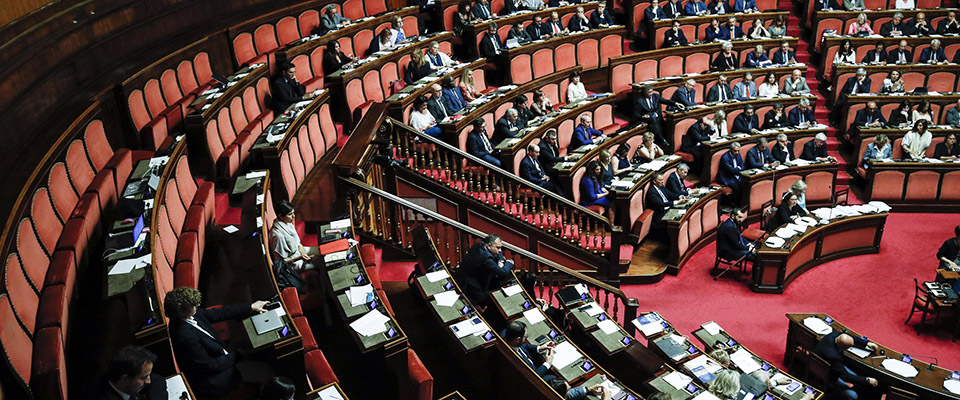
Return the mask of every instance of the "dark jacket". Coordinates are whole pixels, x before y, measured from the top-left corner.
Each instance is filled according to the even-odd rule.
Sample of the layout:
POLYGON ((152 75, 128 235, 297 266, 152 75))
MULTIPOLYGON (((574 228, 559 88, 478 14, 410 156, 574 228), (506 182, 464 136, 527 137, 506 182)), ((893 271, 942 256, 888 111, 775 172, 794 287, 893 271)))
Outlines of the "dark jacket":
POLYGON ((787 160, 787 155, 789 155, 789 160, 792 161, 796 159, 793 148, 792 143, 791 143, 786 146, 786 150, 782 149, 784 148, 778 144, 772 149, 771 153, 774 159, 781 163, 785 163, 787 160))
POLYGON ((271 109, 277 114, 282 113, 291 105, 301 100, 307 89, 301 84, 294 80, 287 80, 285 77, 281 76, 274 79, 271 84, 271 93, 272 97, 271 104, 271 109))
POLYGON ((482 38, 479 47, 480 54, 484 57, 489 58, 497 57, 502 54, 505 48, 498 35, 491 35, 488 31, 482 38))
POLYGON ((761 149, 758 144, 747 151, 746 168, 762 168, 766 164, 773 163, 774 159, 769 149, 765 147, 761 149))
POLYGON ((828 157, 826 142, 821 146, 817 147, 814 140, 811 140, 804 144, 802 153, 800 157, 805 160, 812 161, 816 160, 817 158, 824 157, 828 157))
POLYGON ((731 133, 751 133, 751 129, 755 129, 759 130, 761 127, 758 116, 754 113, 752 117, 748 117, 744 111, 738 115, 734 120, 732 128, 731 133))
POLYGON ((170 338, 178 364, 194 391, 207 396, 218 395, 229 392, 238 386, 242 379, 236 365, 236 354, 231 351, 224 355, 227 345, 218 335, 212 324, 241 318, 251 314, 250 304, 235 304, 213 309, 198 309, 194 317, 200 327, 211 335, 204 334, 184 320, 170 320, 169 325, 170 338))
MULTIPOLYGON (((867 380, 865 377, 849 373, 844 366, 844 357, 841 350, 837 348, 836 341, 837 337, 843 333, 842 331, 835 330, 825 336, 814 346, 814 353, 823 358, 826 362, 830 364, 830 379, 835 382, 836 379, 842 379, 844 382, 856 384, 867 384, 867 380)), ((854 346, 862 348, 866 347, 867 341, 862 338, 854 336, 854 346)))
POLYGON ((488 291, 500 280, 510 276, 514 264, 505 262, 502 268, 498 264, 505 260, 502 254, 493 255, 481 241, 472 246, 461 261, 459 282, 469 300, 475 304, 483 304, 488 303, 488 291))
POLYGON ((749 241, 742 236, 740 229, 732 219, 727 219, 718 226, 717 233, 717 252, 718 256, 724 259, 733 261, 738 260, 746 254, 747 254, 749 241))

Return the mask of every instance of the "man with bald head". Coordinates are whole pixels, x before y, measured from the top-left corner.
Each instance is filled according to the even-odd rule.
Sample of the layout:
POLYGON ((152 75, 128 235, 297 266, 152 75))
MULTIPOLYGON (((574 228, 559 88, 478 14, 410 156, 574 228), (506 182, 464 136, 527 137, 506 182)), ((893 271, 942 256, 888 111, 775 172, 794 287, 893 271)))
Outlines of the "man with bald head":
POLYGON ((835 390, 839 391, 845 400, 857 400, 859 395, 857 390, 867 385, 876 387, 878 382, 875 378, 860 376, 844 365, 844 351, 853 346, 863 349, 876 351, 877 345, 863 338, 855 338, 848 334, 835 330, 822 338, 815 346, 814 352, 830 364, 830 383, 835 386, 835 390))

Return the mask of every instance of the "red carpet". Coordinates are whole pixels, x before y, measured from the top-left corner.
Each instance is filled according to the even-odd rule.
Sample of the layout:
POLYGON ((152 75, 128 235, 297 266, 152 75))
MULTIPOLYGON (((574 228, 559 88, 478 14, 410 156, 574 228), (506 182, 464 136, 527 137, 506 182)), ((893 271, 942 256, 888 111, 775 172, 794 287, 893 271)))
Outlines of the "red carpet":
POLYGON ((714 320, 747 347, 769 361, 782 366, 788 322, 785 314, 789 312, 825 312, 852 329, 896 350, 912 355, 932 355, 938 357, 942 367, 954 369, 960 368, 960 344, 952 343, 946 330, 926 330, 919 338, 911 325, 920 320, 917 313, 909 326, 903 323, 909 312, 914 292, 913 279, 934 280, 936 264, 935 255, 942 241, 950 237, 960 219, 957 215, 934 214, 895 214, 888 218, 879 254, 845 258, 815 267, 793 281, 782 295, 752 293, 745 284, 725 277, 714 282, 709 274, 714 262, 715 246, 710 245, 692 258, 678 276, 668 276, 655 285, 632 285, 623 287, 627 294, 640 300, 640 311, 653 310, 658 311, 688 337, 701 323, 714 320))

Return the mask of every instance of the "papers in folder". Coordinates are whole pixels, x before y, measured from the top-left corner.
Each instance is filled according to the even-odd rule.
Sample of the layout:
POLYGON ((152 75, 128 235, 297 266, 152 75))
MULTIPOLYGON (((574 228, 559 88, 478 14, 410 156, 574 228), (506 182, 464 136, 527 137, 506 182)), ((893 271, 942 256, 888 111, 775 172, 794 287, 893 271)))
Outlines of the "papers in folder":
POLYGON ((598 315, 603 312, 602 308, 596 305, 596 303, 588 303, 588 304, 580 308, 579 310, 586 313, 586 314, 590 316, 594 316, 598 315))
POLYGON ((606 319, 600 322, 596 325, 606 334, 611 334, 615 333, 619 331, 619 327, 617 325, 614 321, 610 319, 606 319))
POLYGON ((187 389, 184 381, 183 376, 178 374, 166 379, 166 383, 168 396, 168 400, 180 400, 182 395, 189 393, 187 389))
POLYGON ((579 351, 568 341, 564 341, 553 348, 554 358, 553 364, 556 368, 558 370, 562 369, 581 358, 579 351))
POLYGON ((702 391, 702 392, 692 399, 693 400, 720 400, 720 399, 711 393, 707 391, 702 391))
POLYGON ((748 374, 761 368, 760 364, 755 361, 751 353, 747 351, 742 348, 740 348, 732 354, 730 356, 731 361, 737 365, 743 372, 748 374))
POLYGON ((776 236, 784 239, 788 239, 798 234, 798 232, 785 226, 786 227, 779 228, 775 233, 776 236))
POLYGON ((807 327, 813 331, 818 334, 825 335, 831 333, 833 330, 825 321, 817 317, 808 317, 803 320, 803 324, 807 327))
POLYGON ((648 170, 657 171, 666 166, 668 161, 664 160, 654 160, 640 165, 637 167, 648 170))
POLYGON ((633 320, 632 323, 646 336, 650 336, 662 332, 664 328, 662 324, 661 325, 662 320, 658 314, 650 313, 633 320))
POLYGON ((435 282, 443 280, 449 277, 448 272, 444 269, 428 273, 425 275, 429 282, 435 282))
POLYGON ((340 393, 335 386, 331 386, 318 392, 318 396, 319 400, 344 400, 340 393))
POLYGON ((865 358, 871 355, 873 351, 856 347, 851 347, 846 350, 860 358, 865 358))
MULTIPOLYGON (((943 384, 944 389, 952 393, 956 394, 960 394, 960 380, 946 379, 943 384)), ((168 386, 169 388, 169 383, 168 386)))
POLYGON ((532 308, 523 312, 523 315, 531 325, 534 325, 545 320, 544 314, 537 308, 532 308))
POLYGON ((366 284, 368 285, 350 287, 348 293, 347 291, 347 296, 352 306, 356 307, 357 306, 368 303, 372 300, 374 291, 372 284, 366 284))
POLYGON ((450 328, 458 339, 471 335, 478 336, 489 330, 486 324, 479 318, 472 318, 457 323, 450 326, 450 328))
POLYGON ((367 337, 382 333, 387 331, 386 322, 390 320, 390 318, 382 314, 378 309, 374 309, 350 324, 350 327, 360 335, 367 337))
POLYGON ((723 330, 716 322, 712 321, 710 321, 710 322, 702 324, 701 326, 708 334, 712 335, 716 335, 720 334, 723 330))
POLYGON ((887 358, 888 359, 883 360, 881 364, 884 368, 891 372, 906 378, 913 378, 917 375, 919 371, 912 365, 907 363, 900 360, 887 358))
POLYGON ((108 275, 120 275, 128 273, 135 269, 142 268, 151 264, 151 254, 147 254, 140 257, 128 259, 119 260, 109 272, 108 275))
POLYGON ((765 245, 771 248, 780 248, 785 244, 785 240, 783 238, 775 236, 769 236, 764 242, 765 245))
POLYGON ((332 221, 330 223, 330 229, 343 229, 347 228, 351 226, 351 221, 348 217, 343 219, 332 221))

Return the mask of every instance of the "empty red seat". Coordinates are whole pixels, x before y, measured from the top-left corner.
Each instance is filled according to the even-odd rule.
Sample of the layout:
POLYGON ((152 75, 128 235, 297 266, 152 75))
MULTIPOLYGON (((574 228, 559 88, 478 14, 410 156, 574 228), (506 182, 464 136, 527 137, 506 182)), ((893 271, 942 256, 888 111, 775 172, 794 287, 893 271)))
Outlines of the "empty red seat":
POLYGON ((274 26, 269 24, 263 24, 254 31, 254 41, 258 53, 262 54, 271 52, 275 50, 280 46, 277 39, 274 26))
MULTIPOLYGON (((40 298, 37 292, 28 281, 24 271, 16 260, 15 255, 11 254, 7 258, 6 268, 4 268, 4 285, 11 302, 17 320, 31 335, 35 330, 40 298)), ((11 320, 3 323, 15 323, 11 320)))
POLYGON ((300 33, 301 37, 309 36, 313 30, 319 26, 320 15, 318 11, 313 9, 302 12, 298 17, 298 26, 300 33))
POLYGON ((182 261, 177 263, 174 273, 174 277, 175 287, 190 287, 195 289, 198 288, 198 279, 199 273, 197 264, 192 261, 182 261))
POLYGON ((281 292, 281 297, 287 312, 290 316, 292 318, 298 317, 303 315, 298 292, 295 287, 286 287, 281 292))
POLYGON ((298 40, 301 36, 299 31, 297 18, 291 16, 287 16, 277 21, 277 37, 281 46, 285 45, 294 41, 298 40))
POLYGON ((68 220, 79 199, 79 196, 70 182, 65 163, 59 162, 54 164, 51 168, 47 186, 51 198, 58 216, 63 221, 68 220))
POLYGON ((39 330, 34 337, 31 386, 38 400, 67 400, 67 384, 65 352, 62 332, 59 327, 48 327, 39 330))
POLYGON ((4 344, 2 354, 14 378, 26 387, 32 377, 32 363, 34 347, 30 337, 21 325, 16 323, 6 323, 8 321, 15 321, 16 317, 8 295, 4 292, 0 297, 0 321, 5 321, 5 323, 0 323, 0 343, 4 344))
POLYGON ((44 251, 48 254, 52 254, 63 228, 63 224, 58 217, 51 202, 47 188, 39 188, 34 194, 31 205, 30 212, 33 225, 44 251))
POLYGON ((310 383, 313 388, 318 388, 334 382, 339 381, 326 358, 321 350, 317 349, 305 353, 305 366, 306 374, 310 383))
POLYGON ((407 383, 409 386, 407 390, 403 390, 404 395, 401 396, 402 399, 417 400, 429 400, 433 399, 433 377, 419 358, 413 349, 407 348, 407 355, 408 379, 407 383))
POLYGON ((50 255, 45 252, 40 243, 33 228, 32 224, 28 218, 22 218, 17 231, 17 250, 16 255, 32 285, 37 292, 42 288, 45 275, 49 266, 50 259, 50 255))
POLYGON ((317 343, 309 324, 307 318, 303 316, 293 317, 293 321, 302 338, 304 351, 307 352, 318 349, 317 343))

